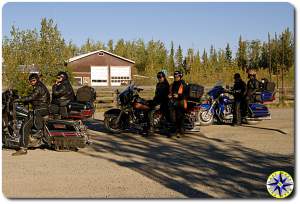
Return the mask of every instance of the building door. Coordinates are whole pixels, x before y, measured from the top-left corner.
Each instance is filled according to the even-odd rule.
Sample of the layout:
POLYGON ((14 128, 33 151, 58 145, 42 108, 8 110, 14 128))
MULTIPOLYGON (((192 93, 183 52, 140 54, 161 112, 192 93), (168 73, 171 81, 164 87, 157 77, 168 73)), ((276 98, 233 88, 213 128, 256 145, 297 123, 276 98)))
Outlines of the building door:
POLYGON ((127 81, 131 80, 131 67, 129 66, 111 66, 110 68, 111 86, 119 86, 124 83, 129 82, 127 81))
POLYGON ((91 66, 91 86, 108 86, 108 66, 91 66))

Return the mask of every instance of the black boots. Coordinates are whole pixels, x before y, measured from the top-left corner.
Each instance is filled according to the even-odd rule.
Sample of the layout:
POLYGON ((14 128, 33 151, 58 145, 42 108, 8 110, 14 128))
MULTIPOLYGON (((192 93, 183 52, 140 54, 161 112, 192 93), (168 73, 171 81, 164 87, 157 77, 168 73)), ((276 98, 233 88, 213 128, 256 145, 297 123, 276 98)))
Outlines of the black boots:
POLYGON ((12 156, 16 156, 25 155, 27 154, 27 148, 21 147, 19 150, 12 154, 12 156))

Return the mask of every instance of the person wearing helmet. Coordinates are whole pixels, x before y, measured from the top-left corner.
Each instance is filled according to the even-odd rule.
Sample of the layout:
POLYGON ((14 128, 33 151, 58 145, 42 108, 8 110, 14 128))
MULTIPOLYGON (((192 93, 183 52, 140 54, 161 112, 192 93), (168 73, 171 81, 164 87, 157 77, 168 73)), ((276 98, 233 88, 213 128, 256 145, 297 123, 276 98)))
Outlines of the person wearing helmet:
MULTIPOLYGON (((152 102, 153 104, 152 103, 153 106, 160 105, 160 109, 162 113, 165 117, 167 121, 171 121, 169 119, 170 112, 169 114, 169 106, 168 108, 169 100, 168 95, 170 86, 168 81, 164 72, 161 71, 157 73, 157 78, 158 82, 156 85, 155 95, 152 102)), ((149 114, 150 125, 149 132, 148 134, 151 135, 154 133, 154 127, 153 114, 151 113, 154 113, 150 111, 149 114)))
POLYGON ((234 76, 234 83, 232 91, 233 91, 234 101, 233 121, 233 125, 241 125, 241 104, 245 96, 246 92, 246 84, 241 78, 241 77, 239 73, 235 73, 234 76))
POLYGON ((246 115, 248 112, 250 102, 251 103, 255 102, 255 91, 256 93, 259 89, 260 84, 258 80, 256 78, 256 71, 254 69, 250 69, 249 71, 248 69, 248 77, 249 79, 247 83, 247 88, 245 101, 245 105, 244 110, 246 115))
POLYGON ((174 74, 174 80, 173 84, 171 84, 169 93, 170 105, 170 109, 172 122, 176 123, 175 124, 176 132, 176 136, 179 137, 184 135, 184 115, 187 108, 187 95, 186 90, 187 92, 185 80, 184 82, 183 77, 183 75, 181 71, 175 71, 174 74))
POLYGON ((68 111, 67 107, 70 102, 75 100, 75 96, 74 91, 68 78, 68 76, 66 72, 59 72, 57 75, 56 83, 53 85, 52 90, 52 99, 51 104, 50 111, 52 115, 57 115, 64 118, 68 116, 68 111))
POLYGON ((13 156, 22 155, 27 153, 27 150, 29 138, 29 134, 31 129, 34 128, 38 131, 41 131, 43 127, 43 117, 48 116, 49 112, 50 94, 47 88, 40 80, 38 74, 34 73, 32 73, 29 77, 29 82, 33 88, 32 92, 27 96, 23 97, 22 97, 18 100, 24 103, 31 103, 32 105, 33 111, 33 115, 29 115, 28 117, 21 128, 20 148, 16 153, 13 153, 13 156))

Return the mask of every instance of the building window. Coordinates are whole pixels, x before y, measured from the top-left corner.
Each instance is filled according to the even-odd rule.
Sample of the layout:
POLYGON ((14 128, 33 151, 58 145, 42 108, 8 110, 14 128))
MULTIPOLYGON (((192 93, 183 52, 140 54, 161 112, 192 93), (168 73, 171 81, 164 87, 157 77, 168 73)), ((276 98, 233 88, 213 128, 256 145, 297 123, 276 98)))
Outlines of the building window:
POLYGON ((82 85, 82 77, 74 77, 75 79, 76 85, 82 85))
POLYGON ((92 80, 92 82, 96 82, 101 83, 107 82, 107 80, 92 80))
POLYGON ((103 56, 105 54, 103 52, 99 52, 98 54, 99 56, 103 56))

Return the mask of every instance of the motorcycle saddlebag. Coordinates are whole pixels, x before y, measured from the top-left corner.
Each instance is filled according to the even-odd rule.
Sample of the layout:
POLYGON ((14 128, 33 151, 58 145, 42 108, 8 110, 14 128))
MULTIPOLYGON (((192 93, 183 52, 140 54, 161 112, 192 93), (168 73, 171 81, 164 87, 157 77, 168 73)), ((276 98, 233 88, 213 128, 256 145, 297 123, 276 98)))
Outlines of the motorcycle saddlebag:
POLYGON ((271 116, 270 115, 268 108, 265 105, 254 103, 250 104, 249 105, 250 109, 254 118, 265 117, 271 116))
POLYGON ((274 93, 272 92, 267 91, 264 91, 260 92, 256 94, 255 95, 255 101, 260 103, 271 102, 275 100, 274 95, 274 93))
POLYGON ((72 111, 79 111, 89 109, 93 109, 92 103, 90 102, 84 102, 84 103, 73 101, 74 102, 70 102, 69 105, 69 109, 72 111))
POLYGON ((188 87, 188 99, 193 100, 197 99, 196 100, 200 99, 203 96, 204 92, 204 87, 200 85, 196 84, 189 84, 188 87))
POLYGON ((81 122, 76 121, 54 120, 48 120, 46 126, 48 134, 48 143, 57 150, 66 150, 80 148, 84 148, 87 142, 87 138, 86 131, 80 123, 81 122))

